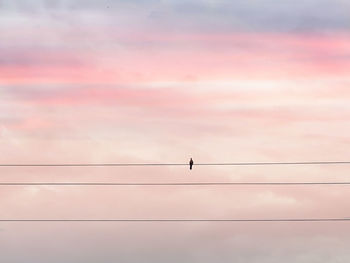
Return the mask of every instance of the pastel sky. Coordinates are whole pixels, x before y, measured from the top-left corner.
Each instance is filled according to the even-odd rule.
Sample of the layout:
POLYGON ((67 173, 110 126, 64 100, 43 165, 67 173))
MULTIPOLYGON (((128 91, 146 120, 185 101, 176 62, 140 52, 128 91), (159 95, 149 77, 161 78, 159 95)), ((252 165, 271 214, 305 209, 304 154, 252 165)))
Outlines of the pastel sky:
MULTIPOLYGON (((350 161, 350 0, 127 0, 0 0, 0 163, 138 163, 185 163, 192 157, 198 163, 221 162, 284 161, 350 161)), ((290 263, 349 262, 350 223, 283 223, 0 223, 0 261, 8 263, 139 263, 188 262, 290 263)), ((203 186, 134 187, 68 186, 64 187, 0 186, 0 219, 189 218, 303 218, 350 217, 350 186, 203 186)), ((0 182, 160 182, 349 181, 350 166, 218 167, 196 167, 190 172, 187 167, 31 168, 0 167, 0 182)))

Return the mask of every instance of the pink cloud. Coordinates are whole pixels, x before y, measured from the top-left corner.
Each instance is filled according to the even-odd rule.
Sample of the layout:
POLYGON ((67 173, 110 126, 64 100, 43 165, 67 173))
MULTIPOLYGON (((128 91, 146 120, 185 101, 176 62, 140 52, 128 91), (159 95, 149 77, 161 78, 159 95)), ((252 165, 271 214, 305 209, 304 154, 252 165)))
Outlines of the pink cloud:
MULTIPOLYGON (((85 34, 75 33, 64 39, 68 45, 81 44, 79 51, 55 50, 48 52, 25 50, 21 54, 9 53, 0 65, 1 115, 13 121, 1 121, 0 153, 2 163, 69 162, 185 162, 192 155, 196 162, 255 161, 344 160, 350 154, 348 142, 350 110, 348 104, 349 35, 334 34, 330 37, 298 34, 226 34, 194 35, 153 34, 117 35, 100 33, 96 47, 83 44, 85 34)), ((347 186, 337 187, 297 187, 147 188, 7 187, 0 190, 0 218, 187 218, 204 217, 208 218, 327 217, 346 217, 349 197, 347 186)), ((36 226, 34 233, 29 227, 8 225, 0 226, 0 244, 8 250, 18 251, 18 243, 30 248, 33 238, 40 236, 42 245, 51 244, 53 235, 58 243, 53 251, 60 255, 68 237, 72 247, 88 253, 97 248, 83 242, 99 243, 111 253, 115 253, 116 243, 130 251, 136 246, 140 252, 145 246, 167 248, 177 246, 191 254, 198 247, 209 247, 201 255, 216 246, 225 255, 232 253, 233 247, 238 250, 247 249, 247 255, 265 245, 265 251, 279 251, 282 255, 287 247, 314 251, 340 248, 339 255, 347 255, 349 229, 343 224, 301 224, 265 224, 166 226, 74 226, 74 229, 60 226, 36 226), (182 244, 190 245, 183 249, 182 244)), ((335 167, 197 167, 190 173, 188 169, 175 167, 122 169, 111 168, 95 169, 34 169, 0 168, 3 181, 85 181, 146 182, 174 181, 326 181, 347 180, 348 166, 335 167)), ((324 258, 306 258, 307 262, 324 260, 324 258)))
POLYGON ((49 52, 42 53, 38 50, 35 55, 24 51, 21 56, 7 56, 6 65, 2 65, 0 76, 5 83, 78 83, 82 84, 93 83, 134 83, 155 81, 184 79, 187 75, 194 75, 198 79, 243 78, 255 78, 259 79, 292 77, 291 78, 325 75, 338 75, 346 76, 349 60, 350 51, 348 46, 349 36, 345 35, 325 36, 316 36, 277 34, 233 34, 231 35, 202 35, 186 36, 178 35, 172 36, 144 35, 137 37, 135 41, 141 45, 150 39, 155 42, 156 47, 129 47, 125 46, 116 51, 108 46, 100 51, 83 48, 77 52, 61 50, 58 54, 49 52), (31 63, 30 67, 20 64, 31 63), (8 63, 14 63, 10 67, 8 63), (176 44, 176 48, 171 47, 176 44))

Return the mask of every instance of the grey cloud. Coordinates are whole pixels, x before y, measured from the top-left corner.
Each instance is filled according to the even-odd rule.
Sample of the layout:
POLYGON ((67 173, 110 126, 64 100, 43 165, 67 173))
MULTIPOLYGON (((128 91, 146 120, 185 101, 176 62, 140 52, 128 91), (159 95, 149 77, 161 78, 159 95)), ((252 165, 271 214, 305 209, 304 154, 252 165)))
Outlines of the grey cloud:
POLYGON ((194 16, 200 23, 213 28, 220 28, 227 30, 279 31, 303 31, 333 29, 350 29, 350 23, 348 11, 350 3, 347 4, 341 1, 335 1, 323 0, 319 1, 311 0, 296 3, 295 1, 274 1, 270 0, 250 1, 240 1, 226 1, 216 5, 210 5, 204 3, 194 2, 191 6, 183 2, 175 5, 173 9, 175 14, 186 17, 194 16))
POLYGON ((1 5, 2 9, 12 10, 13 11, 17 10, 30 12, 36 10, 46 9, 77 10, 86 10, 90 9, 95 10, 104 10, 109 8, 111 9, 123 7, 138 8, 152 4, 158 4, 162 2, 159 0, 132 0, 128 1, 118 0, 2 0, 1 5))
POLYGON ((80 66, 84 65, 83 60, 77 56, 71 55, 70 57, 60 56, 55 55, 54 50, 50 51, 40 50, 17 50, 19 49, 10 50, 0 49, 0 67, 4 66, 8 67, 9 66, 26 66, 24 67, 33 66, 63 66, 67 65, 74 66, 80 66))
MULTIPOLYGON (((166 262, 173 263, 177 262, 192 263, 199 262, 203 263, 212 262, 242 262, 260 263, 299 262, 303 263, 316 262, 348 262, 349 256, 346 246, 349 238, 331 238, 321 234, 318 238, 311 238, 308 231, 301 237, 288 235, 280 238, 271 238, 268 234, 254 233, 254 226, 242 225, 236 226, 228 225, 217 235, 207 235, 214 225, 194 226, 183 225, 112 225, 85 226, 69 225, 64 227, 57 225, 36 226, 34 230, 21 231, 12 229, 4 236, 9 239, 11 234, 17 236, 16 244, 21 245, 20 249, 5 241, 2 245, 2 259, 6 262, 36 262, 40 263, 49 262, 57 263, 64 262, 70 263, 81 262, 92 263, 103 262, 110 263, 120 261, 128 263, 145 262, 152 262, 157 263, 166 262), (29 243, 35 238, 36 242, 29 243), (237 232, 244 232, 244 234, 237 234, 237 232)), ((294 225, 267 225, 262 227, 285 234, 287 229, 300 229, 294 225)))
POLYGON ((82 13, 87 12, 100 13, 102 19, 111 22, 122 22, 140 29, 146 26, 150 26, 164 30, 197 31, 269 31, 277 32, 284 31, 317 31, 350 30, 350 20, 348 11, 350 7, 350 2, 342 0, 308 0, 295 2, 291 0, 282 1, 262 0, 246 1, 242 0, 232 1, 224 0, 220 1, 200 0, 181 1, 169 0, 134 0, 130 1, 70 0, 53 1, 49 0, 30 0, 24 1, 4 0, 2 4, 2 10, 22 12, 61 12, 59 11, 82 13))

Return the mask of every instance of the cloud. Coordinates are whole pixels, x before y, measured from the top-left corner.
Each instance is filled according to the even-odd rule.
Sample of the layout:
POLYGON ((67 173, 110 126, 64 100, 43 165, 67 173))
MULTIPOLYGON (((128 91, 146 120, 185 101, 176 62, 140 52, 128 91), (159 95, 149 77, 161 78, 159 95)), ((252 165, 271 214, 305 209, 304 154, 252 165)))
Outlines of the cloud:
POLYGON ((4 48, 0 48, 0 68, 9 67, 55 67, 70 66, 80 67, 84 64, 82 59, 75 54, 71 54, 69 51, 50 49, 52 50, 42 49, 30 49, 10 48, 12 49, 4 48))
POLYGON ((67 13, 74 12, 77 17, 81 15, 90 13, 101 14, 100 19, 117 24, 123 23, 141 30, 146 28, 153 27, 159 30, 215 32, 221 31, 226 32, 244 31, 257 32, 325 32, 335 30, 348 30, 350 26, 348 16, 349 2, 342 0, 307 0, 297 4, 293 0, 281 1, 264 0, 244 1, 230 1, 226 0, 220 1, 202 0, 180 1, 175 0, 161 1, 152 0, 132 1, 99 1, 95 0, 83 1, 32 1, 13 1, 7 0, 2 2, 2 10, 7 11, 42 14, 46 12, 53 14, 62 12, 67 13), (112 22, 111 17, 116 19, 112 22))
MULTIPOLYGON (((270 0, 132 0, 128 1, 74 0, 0 0, 0 28, 2 39, 0 46, 0 163, 186 162, 191 155, 196 162, 344 160, 349 155, 350 110, 349 101, 349 0, 334 0, 276 1, 270 0)), ((302 262, 349 262, 349 229, 342 223, 285 223, 215 224, 208 223, 171 224, 81 224, 41 223, 35 224, 1 223, 0 254, 3 262, 87 262, 175 262, 250 262, 255 263, 302 262)), ((158 218, 175 217, 190 218, 345 217, 350 193, 346 188, 338 186, 246 187, 49 187, 6 187, 0 190, 0 218, 158 218)), ((1 181, 15 182, 76 181, 134 182, 289 181, 344 181, 348 179, 348 166, 317 167, 208 167, 200 166, 190 172, 182 167, 79 168, 75 167, 1 167, 1 181)))

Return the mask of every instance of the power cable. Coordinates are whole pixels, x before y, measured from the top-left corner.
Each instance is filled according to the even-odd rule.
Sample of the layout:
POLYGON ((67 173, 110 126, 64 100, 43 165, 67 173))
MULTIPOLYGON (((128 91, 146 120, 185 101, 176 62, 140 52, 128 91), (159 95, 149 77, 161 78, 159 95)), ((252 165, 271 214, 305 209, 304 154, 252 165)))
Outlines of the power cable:
POLYGON ((258 185, 276 185, 274 186, 283 185, 350 185, 350 182, 234 182, 230 183, 222 182, 213 182, 201 183, 195 182, 191 183, 118 183, 96 182, 60 182, 56 183, 44 182, 17 182, 19 183, 13 182, 5 182, 0 184, 0 186, 207 186, 216 185, 220 186, 229 185, 238 185, 236 186, 243 185, 251 186, 258 185))
MULTIPOLYGON (((49 164, 39 163, 34 164, 0 164, 0 167, 88 167, 119 166, 187 166, 190 164, 182 163, 90 163, 92 164, 86 163, 59 163, 55 164, 53 163, 49 164)), ((283 165, 345 165, 350 164, 350 161, 312 161, 308 162, 244 162, 222 163, 195 163, 194 166, 260 166, 283 165)))
POLYGON ((349 222, 350 218, 283 218, 281 219, 0 219, 0 222, 349 222))

